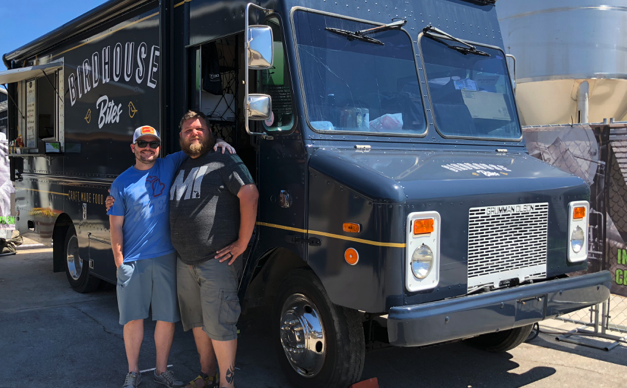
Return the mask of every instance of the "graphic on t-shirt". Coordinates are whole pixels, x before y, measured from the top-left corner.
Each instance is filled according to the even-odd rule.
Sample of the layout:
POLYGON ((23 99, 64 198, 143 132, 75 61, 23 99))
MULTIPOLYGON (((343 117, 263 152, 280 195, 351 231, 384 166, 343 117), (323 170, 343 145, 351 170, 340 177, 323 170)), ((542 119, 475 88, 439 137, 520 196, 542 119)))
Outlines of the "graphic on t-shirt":
POLYGON ((162 194, 165 187, 165 184, 161 183, 158 177, 156 176, 148 176, 146 180, 146 181, 152 183, 153 197, 157 197, 161 195, 162 194))
POLYGON ((201 187, 202 181, 209 167, 208 165, 204 166, 192 168, 187 177, 185 179, 185 170, 181 170, 172 185, 170 192, 170 200, 176 199, 177 201, 182 199, 186 200, 192 198, 200 198, 201 194, 201 187), (193 186, 192 190, 187 190, 193 186))

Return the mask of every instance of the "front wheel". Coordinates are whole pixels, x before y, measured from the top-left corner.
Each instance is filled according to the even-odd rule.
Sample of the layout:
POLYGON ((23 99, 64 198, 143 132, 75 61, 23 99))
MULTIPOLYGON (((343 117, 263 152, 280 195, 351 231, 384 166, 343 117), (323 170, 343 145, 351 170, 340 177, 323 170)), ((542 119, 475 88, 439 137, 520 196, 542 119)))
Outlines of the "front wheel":
POLYGON ((320 281, 310 270, 297 270, 290 273, 279 289, 273 311, 273 341, 279 362, 289 381, 296 387, 311 388, 317 387, 334 388, 345 388, 359 380, 361 376, 365 359, 365 343, 361 316, 357 311, 334 305, 328 297, 320 281))
POLYGON ((494 333, 485 334, 466 340, 468 344, 476 348, 492 352, 504 352, 512 349, 520 345, 528 338, 534 324, 524 326, 494 333))
POLYGON ((87 293, 93 291, 98 287, 100 280, 90 275, 88 261, 84 260, 80 257, 78 240, 74 226, 72 224, 67 230, 65 237, 63 258, 65 259, 65 268, 68 281, 74 290, 81 293, 87 293))

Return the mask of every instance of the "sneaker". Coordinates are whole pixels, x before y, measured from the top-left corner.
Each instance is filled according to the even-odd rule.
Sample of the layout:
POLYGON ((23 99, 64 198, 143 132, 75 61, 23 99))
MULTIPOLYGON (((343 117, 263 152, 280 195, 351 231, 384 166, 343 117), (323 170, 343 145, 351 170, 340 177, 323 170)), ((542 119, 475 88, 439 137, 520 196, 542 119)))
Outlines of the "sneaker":
POLYGON ((201 372, 199 375, 186 386, 187 387, 197 388, 199 383, 202 382, 204 388, 215 388, 219 387, 219 371, 215 371, 217 372, 212 376, 210 376, 201 372))
POLYGON ((126 375, 123 387, 124 388, 137 388, 141 382, 141 374, 139 374, 134 372, 130 372, 126 375))
POLYGON ((159 384, 163 385, 170 388, 175 387, 182 387, 186 384, 176 378, 172 370, 169 370, 157 376, 155 369, 154 376, 154 381, 159 384))

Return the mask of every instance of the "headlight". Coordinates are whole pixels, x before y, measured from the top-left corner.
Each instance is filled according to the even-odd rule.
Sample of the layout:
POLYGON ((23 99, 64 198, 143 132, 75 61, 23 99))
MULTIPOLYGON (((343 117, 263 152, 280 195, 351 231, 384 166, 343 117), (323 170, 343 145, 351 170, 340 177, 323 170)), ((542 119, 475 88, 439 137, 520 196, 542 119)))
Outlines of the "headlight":
POLYGON ((427 245, 423 244, 418 248, 414 250, 411 261, 411 268, 414 276, 418 279, 424 279, 430 272, 432 267, 433 261, 433 252, 427 245))
POLYGON ((583 230, 581 227, 577 226, 575 230, 572 232, 571 237, 571 248, 575 253, 579 253, 582 249, 584 245, 585 239, 585 235, 583 230))
POLYGON ((405 261, 405 268, 404 273, 406 290, 410 292, 414 292, 432 289, 436 288, 439 284, 440 252, 440 239, 441 219, 439 213, 434 211, 410 213, 407 218, 405 261))
POLYGON ((582 262, 587 259, 588 251, 588 238, 587 233, 589 225, 588 226, 589 212, 590 210, 588 201, 574 201, 569 203, 568 220, 568 234, 570 249, 567 248, 567 257, 569 262, 573 263, 582 262))

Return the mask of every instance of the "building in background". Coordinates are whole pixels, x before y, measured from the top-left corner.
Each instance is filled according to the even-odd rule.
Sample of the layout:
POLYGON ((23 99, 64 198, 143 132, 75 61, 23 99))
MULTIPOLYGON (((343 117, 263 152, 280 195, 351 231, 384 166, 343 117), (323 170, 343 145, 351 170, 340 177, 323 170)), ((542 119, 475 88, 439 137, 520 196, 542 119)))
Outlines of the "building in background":
MULTIPOLYGON (((588 271, 610 270, 613 280, 611 290, 613 294, 627 296, 627 263, 622 252, 627 252, 627 140, 627 75, 627 7, 624 0, 500 0, 495 4, 506 52, 515 57, 515 62, 509 62, 511 73, 515 73, 516 85, 516 99, 526 144, 529 154, 585 180, 591 188, 591 200, 588 259, 588 271), (611 118, 622 123, 611 123, 611 118), (608 118, 608 124, 601 124, 604 120, 608 118)), ((610 324, 619 322, 611 319, 610 324)))
POLYGON ((624 0, 501 0, 495 3, 506 52, 516 57, 516 97, 520 113, 522 125, 536 125, 602 122, 604 118, 613 118, 617 121, 627 121, 627 11, 624 0))

